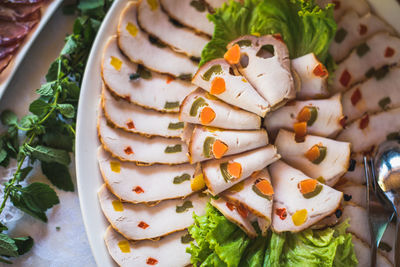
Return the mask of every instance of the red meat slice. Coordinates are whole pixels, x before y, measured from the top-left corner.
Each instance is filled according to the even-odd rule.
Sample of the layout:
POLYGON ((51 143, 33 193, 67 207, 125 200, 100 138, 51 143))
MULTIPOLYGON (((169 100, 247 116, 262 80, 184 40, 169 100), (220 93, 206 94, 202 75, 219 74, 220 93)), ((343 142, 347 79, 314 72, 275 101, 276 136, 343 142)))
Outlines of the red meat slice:
POLYGON ((12 21, 24 21, 35 20, 39 18, 40 18, 40 11, 41 3, 37 3, 37 4, 28 5, 14 4, 0 4, 0 18, 1 20, 12 21))
POLYGON ((18 47, 20 46, 20 42, 13 44, 9 46, 0 46, 0 60, 12 54, 17 51, 18 47))
POLYGON ((0 59, 0 74, 1 74, 3 70, 7 67, 10 62, 12 58, 12 55, 8 55, 8 56, 2 59, 0 59))
POLYGON ((34 20, 36 21, 22 22, 16 22, 0 21, 0 45, 2 46, 6 46, 17 43, 23 39, 36 24, 37 24, 38 20, 34 20))

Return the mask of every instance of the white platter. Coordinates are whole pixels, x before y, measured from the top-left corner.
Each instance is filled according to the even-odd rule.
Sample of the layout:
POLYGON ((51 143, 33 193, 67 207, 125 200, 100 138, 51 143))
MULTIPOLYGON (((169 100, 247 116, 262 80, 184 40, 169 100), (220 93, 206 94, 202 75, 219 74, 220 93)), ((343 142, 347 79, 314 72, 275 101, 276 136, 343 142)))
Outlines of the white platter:
MULTIPOLYGON (((80 97, 76 137, 76 162, 77 184, 82 214, 87 234, 94 258, 98 266, 116 266, 116 264, 110 256, 104 242, 103 237, 105 231, 109 224, 103 215, 98 201, 97 194, 99 188, 104 183, 99 170, 97 160, 97 148, 100 144, 98 140, 96 127, 97 115, 97 110, 100 98, 101 88, 101 75, 100 73, 101 57, 103 49, 109 36, 116 34, 119 16, 126 3, 130 0, 115 0, 115 1, 102 24, 93 46, 85 71, 80 97)), ((399 23, 399 17, 392 17, 394 13, 389 13, 386 20, 389 22, 395 22, 399 23)), ((395 0, 388 0, 391 6, 399 7, 395 0)), ((378 0, 369 0, 372 6, 376 7, 378 0)), ((400 27, 394 27, 400 32, 400 27)))
POLYGON ((40 20, 38 24, 34 28, 27 36, 21 45, 20 49, 16 53, 11 60, 10 64, 6 68, 0 75, 0 100, 3 95, 12 79, 22 61, 32 45, 35 40, 51 17, 58 8, 63 1, 64 0, 52 0, 50 3, 41 8, 42 15, 40 20))

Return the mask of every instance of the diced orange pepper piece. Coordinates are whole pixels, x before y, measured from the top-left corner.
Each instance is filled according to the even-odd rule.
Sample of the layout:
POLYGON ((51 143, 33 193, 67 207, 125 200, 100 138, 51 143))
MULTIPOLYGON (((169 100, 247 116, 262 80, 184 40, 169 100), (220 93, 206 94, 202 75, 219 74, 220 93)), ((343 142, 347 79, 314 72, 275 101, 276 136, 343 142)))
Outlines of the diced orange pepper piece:
POLYGON ((304 154, 307 159, 312 162, 320 157, 320 150, 318 145, 315 145, 313 146, 304 154))
POLYGON ((216 140, 213 144, 212 150, 215 158, 218 159, 222 158, 225 153, 227 152, 228 148, 228 146, 226 144, 219 140, 216 140))
POLYGON ((274 194, 274 192, 273 188, 271 184, 268 180, 262 180, 255 185, 260 191, 262 193, 269 196, 274 194))
POLYGON ((216 115, 212 108, 208 107, 204 107, 201 112, 200 115, 200 120, 202 124, 208 124, 212 122, 215 119, 216 115))
POLYGON ((242 172, 242 168, 241 164, 236 162, 231 162, 233 163, 228 163, 227 170, 229 174, 236 178, 240 178, 242 172))
POLYGON ((240 59, 240 48, 238 44, 236 44, 230 48, 224 55, 224 58, 228 63, 233 64, 238 64, 240 59))
POLYGON ((246 208, 241 205, 238 205, 237 207, 237 211, 241 217, 245 218, 245 220, 248 216, 249 212, 246 208))
POLYGON ((229 202, 226 202, 226 205, 229 210, 232 211, 235 209, 235 205, 229 202))
POLYGON ((299 183, 300 191, 303 194, 305 194, 313 192, 316 188, 318 181, 314 179, 308 179, 304 180, 299 183))
POLYGON ((215 77, 212 81, 211 86, 210 93, 214 95, 218 95, 221 94, 226 91, 226 87, 225 80, 223 78, 219 77, 215 77))
POLYGON ((297 120, 300 122, 308 122, 310 120, 311 116, 311 110, 307 107, 303 107, 301 111, 298 113, 297 120))
POLYGON ((313 73, 314 75, 318 77, 323 77, 327 75, 328 73, 325 67, 320 63, 314 68, 313 73))
POLYGON ((294 123, 293 128, 294 128, 295 136, 296 141, 299 142, 304 141, 304 137, 306 136, 307 132, 307 122, 296 122, 298 123, 294 123))

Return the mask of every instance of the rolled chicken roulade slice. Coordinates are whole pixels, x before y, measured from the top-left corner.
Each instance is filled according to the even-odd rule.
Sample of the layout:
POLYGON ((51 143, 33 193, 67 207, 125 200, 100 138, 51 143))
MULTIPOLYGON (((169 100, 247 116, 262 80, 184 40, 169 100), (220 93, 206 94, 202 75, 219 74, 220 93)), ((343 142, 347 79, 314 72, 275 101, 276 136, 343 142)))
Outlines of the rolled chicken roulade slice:
POLYGON ((348 171, 343 175, 344 178, 349 181, 354 183, 363 185, 366 184, 365 175, 364 165, 361 163, 355 163, 354 166, 354 168, 349 167, 348 171))
POLYGON ((229 201, 237 205, 241 205, 261 219, 258 219, 259 224, 263 225, 264 233, 268 229, 271 223, 271 215, 272 211, 273 199, 274 190, 271 184, 270 176, 267 169, 262 170, 254 173, 248 178, 222 193, 221 196, 222 196, 229 201))
POLYGON ((328 72, 323 64, 315 57, 314 53, 310 53, 303 56, 291 60, 292 67, 295 73, 297 74, 300 81, 300 89, 297 93, 297 99, 301 99, 320 98, 327 96, 329 93, 327 89, 327 84, 328 72))
POLYGON ((114 94, 131 102, 143 107, 165 112, 175 112, 179 111, 179 107, 185 97, 196 88, 188 82, 177 79, 173 79, 169 76, 150 71, 143 66, 133 63, 122 54, 118 46, 117 36, 111 36, 108 40, 103 52, 102 61, 102 78, 108 89, 114 94))
POLYGON ((384 110, 400 107, 400 67, 395 67, 397 68, 386 69, 386 73, 381 75, 378 77, 373 77, 360 84, 354 86, 343 94, 342 102, 344 115, 348 116, 346 121, 350 122, 361 117, 366 113, 375 113, 384 110))
POLYGON ((139 2, 128 2, 121 15, 118 27, 118 39, 119 47, 128 58, 133 62, 142 64, 152 70, 162 73, 169 74, 175 77, 180 77, 191 78, 197 69, 196 64, 183 54, 177 53, 168 47, 165 47, 152 37, 140 30, 137 21, 137 11, 139 2))
POLYGON ((231 68, 228 62, 223 59, 214 59, 201 66, 191 82, 207 91, 211 94, 232 105, 254 113, 262 117, 264 117, 269 110, 270 105, 266 100, 262 98, 246 79, 243 76, 231 74, 230 70, 231 68))
POLYGON ((344 199, 346 204, 348 201, 364 208, 367 208, 366 197, 367 199, 366 192, 366 187, 365 185, 357 184, 349 182, 346 182, 345 184, 337 186, 334 188, 344 193, 344 199))
POLYGON ((246 130, 259 129, 261 124, 261 118, 255 114, 236 108, 221 101, 212 96, 203 90, 198 89, 185 98, 180 108, 180 120, 185 122, 227 129, 240 130, 246 130))
POLYGON ((103 179, 111 192, 123 201, 135 203, 152 202, 169 199, 182 198, 191 194, 195 191, 200 190, 200 186, 195 187, 192 183, 195 178, 195 165, 183 164, 172 166, 161 165, 145 166, 139 166, 130 162, 122 162, 114 158, 108 153, 103 148, 99 147, 98 152, 98 160, 103 179))
POLYGON ((367 114, 348 125, 338 136, 337 140, 349 142, 352 144, 352 151, 357 153, 370 151, 374 147, 386 140, 399 139, 400 119, 399 121, 400 112, 400 108, 394 109, 372 115, 367 114))
POLYGON ((240 227, 247 235, 253 238, 258 236, 257 234, 250 220, 249 221, 249 216, 250 212, 244 207, 240 205, 235 204, 228 201, 222 197, 217 198, 219 199, 211 199, 210 203, 216 208, 230 221, 234 223, 240 227))
POLYGON ((356 83, 373 76, 380 77, 385 70, 383 67, 387 65, 398 64, 400 60, 400 38, 393 36, 386 32, 376 34, 365 42, 356 47, 346 59, 340 63, 334 73, 333 84, 333 89, 336 91, 344 91, 348 89, 356 83))
POLYGON ((147 136, 180 137, 182 134, 187 124, 179 121, 179 115, 174 113, 165 113, 163 114, 156 111, 144 108, 128 102, 122 99, 118 99, 112 95, 107 89, 103 87, 102 94, 102 104, 105 116, 117 127, 133 133, 138 133, 147 136))
POLYGON ((212 36, 214 29, 213 23, 209 21, 207 17, 208 11, 207 4, 203 1, 181 0, 159 0, 163 8, 170 17, 178 21, 183 24, 196 30, 196 31, 204 33, 210 36, 212 36))
POLYGON ((200 216, 204 214, 204 208, 209 199, 207 196, 201 196, 197 193, 187 198, 183 199, 165 200, 154 206, 150 206, 143 204, 123 203, 107 189, 106 185, 103 185, 98 192, 98 197, 103 213, 112 226, 116 230, 128 239, 135 240, 152 239, 170 234, 185 229, 195 222, 192 217, 193 211, 200 216))
POLYGON ((335 61, 338 62, 344 59, 350 52, 353 48, 363 43, 367 39, 375 34, 379 32, 388 32, 393 34, 394 32, 392 28, 382 20, 373 14, 369 13, 363 16, 359 16, 354 10, 348 10, 343 16, 338 23, 336 36, 330 46, 329 51, 335 61))
MULTIPOLYGON (((138 23, 145 31, 151 35, 156 37, 163 42, 169 45, 174 50, 178 52, 183 53, 190 57, 192 56, 197 58, 201 58, 201 52, 203 48, 209 40, 209 38, 197 34, 193 31, 187 28, 178 26, 172 23, 168 15, 162 11, 159 0, 155 0, 149 1, 143 0, 139 2, 138 11, 138 23)), ((179 8, 180 10, 182 7, 182 3, 179 8)))
POLYGON ((100 114, 98 121, 98 132, 99 138, 105 150, 111 153, 115 157, 121 159, 119 160, 136 162, 140 164, 150 165, 155 163, 166 164, 178 164, 188 162, 187 154, 188 150, 187 145, 178 138, 174 138, 154 137, 150 138, 112 127, 105 118, 103 114, 100 114))
POLYGON ((225 156, 241 153, 250 150, 265 146, 268 144, 268 135, 265 129, 249 131, 240 131, 216 129, 200 126, 196 126, 193 132, 189 145, 190 162, 193 163, 215 158, 219 159, 225 156))
POLYGON ((190 265, 190 254, 185 251, 190 246, 188 231, 180 231, 164 237, 158 240, 146 240, 138 242, 129 241, 117 232, 109 225, 105 233, 104 238, 108 250, 111 256, 118 265, 122 267, 139 266, 149 266, 153 265, 166 267, 175 266, 185 266, 190 265))
POLYGON ((314 179, 319 179, 332 187, 344 173, 348 170, 350 158, 350 143, 338 141, 322 137, 307 135, 305 138, 304 142, 296 142, 294 133, 281 129, 275 141, 275 145, 277 146, 278 152, 287 163, 303 172, 307 175, 314 179))
POLYGON ((317 4, 324 8, 327 4, 331 3, 335 4, 333 14, 334 12, 334 17, 336 21, 339 21, 342 16, 349 10, 353 10, 360 16, 362 16, 370 12, 370 8, 369 5, 366 0, 354 0, 350 1, 346 0, 316 0, 317 4))
POLYGON ((272 214, 272 229, 276 232, 283 232, 287 231, 294 232, 299 232, 307 228, 333 213, 334 213, 341 203, 343 193, 340 192, 307 176, 300 171, 290 166, 282 161, 278 161, 269 166, 269 169, 274 189, 274 204, 272 214))
MULTIPOLYGON (((206 3, 210 5, 213 9, 220 8, 223 4, 228 2, 228 0, 205 0, 206 3)), ((241 1, 239 0, 234 0, 237 1, 241 1)))
MULTIPOLYGON (((371 260, 370 253, 371 249, 370 246, 358 238, 357 236, 353 235, 352 238, 352 242, 354 246, 354 250, 358 261, 358 266, 370 266, 371 264, 371 260)), ((393 265, 379 250, 377 254, 377 259, 376 266, 383 267, 393 267, 393 265)))
POLYGON ((282 128, 289 130, 293 130, 295 123, 303 122, 307 122, 307 133, 325 137, 333 137, 337 135, 337 133, 343 129, 341 124, 343 117, 341 99, 341 94, 337 94, 327 99, 323 99, 299 101, 293 101, 281 108, 268 114, 264 121, 264 125, 268 131, 272 136, 276 136, 277 132, 282 128))
POLYGON ((238 38, 227 45, 228 51, 225 57, 228 58, 227 54, 236 49, 240 49, 240 57, 238 60, 229 62, 236 64, 240 73, 251 83, 258 92, 273 108, 277 108, 290 99, 295 98, 296 94, 293 78, 291 72, 291 64, 287 47, 280 38, 269 35, 258 37, 248 35, 238 38))
POLYGON ((277 154, 275 146, 269 145, 261 148, 240 154, 223 158, 218 160, 212 160, 202 163, 202 168, 205 182, 212 195, 216 195, 247 178, 256 171, 259 171, 280 158, 279 154, 277 154))

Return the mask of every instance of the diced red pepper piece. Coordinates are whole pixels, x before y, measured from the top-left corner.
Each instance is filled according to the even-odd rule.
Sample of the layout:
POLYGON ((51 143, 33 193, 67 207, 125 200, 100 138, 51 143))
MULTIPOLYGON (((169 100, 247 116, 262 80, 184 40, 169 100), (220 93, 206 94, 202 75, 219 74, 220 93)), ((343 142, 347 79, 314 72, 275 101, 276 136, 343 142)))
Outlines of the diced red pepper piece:
POLYGON ((359 128, 362 130, 368 127, 369 123, 369 116, 367 113, 360 121, 359 128))
POLYGON ((229 210, 233 211, 235 209, 235 205, 229 202, 226 202, 226 205, 229 210))
POLYGON ((124 151, 127 155, 133 154, 134 153, 131 147, 129 146, 125 148, 124 151))
POLYGON ((166 82, 167 84, 171 83, 174 79, 173 77, 168 75, 166 82))
POLYGON ((237 211, 241 217, 246 219, 248 216, 249 212, 244 206, 240 205, 237 206, 237 211))
POLYGON ((282 220, 285 220, 287 216, 286 208, 277 208, 275 211, 276 215, 280 217, 279 218, 282 220))
POLYGON ((146 262, 148 265, 156 265, 158 262, 159 261, 151 257, 149 257, 146 262))
POLYGON ((335 0, 337 1, 333 0, 332 2, 335 6, 334 9, 337 10, 339 9, 341 5, 340 1, 335 0))
POLYGON ((128 127, 128 129, 134 129, 135 127, 134 123, 132 122, 134 121, 129 121, 126 123, 128 127))
POLYGON ((125 96, 122 98, 129 102, 131 102, 130 96, 126 95, 128 96, 125 96))
POLYGON ((339 119, 339 123, 344 129, 346 125, 347 116, 342 116, 340 120, 339 119))
POLYGON ((144 193, 144 191, 140 186, 136 186, 133 190, 134 192, 138 194, 143 193, 144 193))
POLYGON ((358 87, 353 93, 351 97, 351 102, 353 106, 357 106, 355 105, 361 100, 362 96, 362 95, 358 87))
POLYGON ((368 29, 366 25, 362 24, 360 24, 359 27, 359 34, 361 35, 365 35, 367 33, 368 29))
POLYGON ((150 226, 146 223, 142 221, 137 225, 137 226, 143 229, 145 229, 149 227, 150 226))
POLYGON ((275 34, 272 35, 275 39, 280 41, 283 42, 283 39, 281 34, 279 33, 275 34))
POLYGON ((340 78, 340 82, 342 86, 346 87, 348 86, 351 79, 351 77, 350 73, 346 70, 345 69, 340 78))
POLYGON ((384 55, 386 58, 391 57, 394 55, 395 51, 393 48, 389 47, 387 47, 385 51, 385 54, 384 55))
POLYGON ((314 68, 313 73, 314 75, 318 77, 325 77, 328 73, 325 67, 320 63, 314 68))

